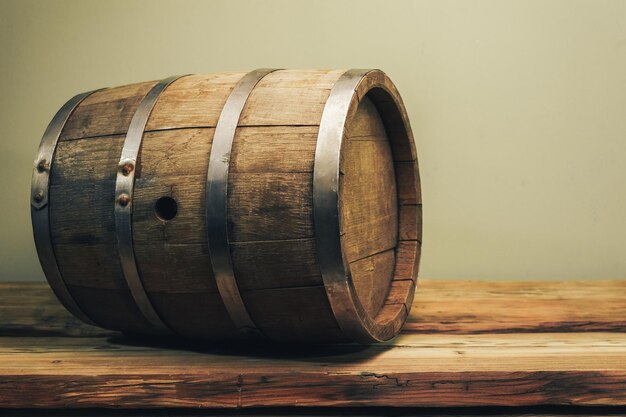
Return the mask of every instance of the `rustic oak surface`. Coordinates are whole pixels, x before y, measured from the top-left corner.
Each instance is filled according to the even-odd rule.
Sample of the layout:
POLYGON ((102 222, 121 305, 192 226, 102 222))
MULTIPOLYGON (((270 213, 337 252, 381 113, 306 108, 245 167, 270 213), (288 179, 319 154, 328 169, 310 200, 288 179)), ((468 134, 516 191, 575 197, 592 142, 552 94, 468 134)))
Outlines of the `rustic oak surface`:
POLYGON ((392 342, 365 348, 347 345, 300 348, 291 346, 263 347, 220 345, 205 347, 126 338, 121 335, 82 324, 65 312, 44 283, 0 284, 0 408, 85 407, 149 408, 157 407, 194 408, 362 406, 423 407, 577 405, 626 405, 626 281, 564 282, 488 282, 424 280, 418 289, 414 307, 402 335, 392 342))

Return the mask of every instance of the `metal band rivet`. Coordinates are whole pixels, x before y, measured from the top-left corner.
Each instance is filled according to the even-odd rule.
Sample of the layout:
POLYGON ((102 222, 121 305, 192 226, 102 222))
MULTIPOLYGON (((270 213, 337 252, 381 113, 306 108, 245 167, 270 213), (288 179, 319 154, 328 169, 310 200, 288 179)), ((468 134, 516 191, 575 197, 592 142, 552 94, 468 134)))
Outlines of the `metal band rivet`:
POLYGON ((95 91, 77 95, 68 101, 56 114, 48 126, 42 138, 33 170, 31 188, 31 215, 34 238, 40 262, 45 275, 54 293, 67 310, 83 321, 91 324, 95 324, 79 306, 71 294, 65 283, 59 268, 54 251, 51 236, 49 207, 48 203, 50 174, 51 167, 59 138, 64 127, 73 112, 82 101, 95 91))
POLYGON ((163 334, 170 335, 174 333, 162 320, 156 311, 146 292, 137 267, 133 246, 132 229, 132 201, 134 189, 135 167, 144 133, 149 117, 161 93, 180 76, 173 76, 161 81, 154 86, 141 101, 132 119, 126 135, 118 167, 118 171, 116 179, 114 211, 118 252, 124 276, 132 296, 139 310, 150 325, 153 332, 157 334, 163 334))

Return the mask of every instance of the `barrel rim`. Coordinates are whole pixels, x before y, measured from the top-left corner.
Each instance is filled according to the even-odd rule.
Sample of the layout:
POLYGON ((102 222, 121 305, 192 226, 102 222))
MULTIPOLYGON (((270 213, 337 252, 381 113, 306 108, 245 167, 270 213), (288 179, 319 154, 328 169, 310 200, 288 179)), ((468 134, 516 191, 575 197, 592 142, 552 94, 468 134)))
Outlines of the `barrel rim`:
POLYGON ((61 273, 53 246, 50 225, 49 200, 50 174, 58 142, 64 128, 76 108, 88 97, 92 94, 103 89, 98 89, 76 95, 66 102, 57 112, 47 127, 42 137, 34 164, 31 182, 31 217, 32 229, 37 253, 44 274, 54 294, 64 307, 77 318, 91 325, 97 325, 78 304, 65 282, 61 273))
POLYGON ((345 72, 332 88, 322 114, 315 156, 313 191, 313 211, 319 262, 326 293, 337 322, 348 338, 361 343, 369 343, 389 340, 397 335, 409 314, 413 300, 419 264, 421 243, 421 210, 416 210, 416 218, 408 226, 416 237, 414 250, 398 254, 398 248, 403 240, 398 240, 393 278, 386 300, 399 299, 403 302, 384 305, 374 318, 365 311, 353 283, 349 264, 344 260, 340 230, 340 156, 345 140, 345 129, 356 113, 360 101, 367 96, 373 101, 388 131, 390 122, 403 127, 399 130, 394 129, 390 138, 395 167, 398 146, 409 146, 412 177, 412 189, 398 191, 398 205, 415 205, 421 207, 419 172, 415 143, 406 109, 396 87, 383 71, 374 69, 352 69, 345 72), (408 204, 402 204, 401 191, 416 196, 408 204), (408 273, 400 274, 398 267, 399 263, 411 265, 408 273), (400 285, 392 286, 394 281, 410 281, 408 291, 400 285))

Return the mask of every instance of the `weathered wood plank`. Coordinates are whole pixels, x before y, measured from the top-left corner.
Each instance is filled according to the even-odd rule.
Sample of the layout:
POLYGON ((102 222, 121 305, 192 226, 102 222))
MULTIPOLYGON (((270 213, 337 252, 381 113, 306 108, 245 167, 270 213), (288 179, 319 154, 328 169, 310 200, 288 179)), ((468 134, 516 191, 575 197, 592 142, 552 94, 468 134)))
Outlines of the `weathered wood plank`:
MULTIPOLYGON (((245 73, 220 73, 216 74, 191 75, 178 79, 167 88, 159 98, 151 114, 146 127, 148 131, 156 130, 195 127, 215 127, 225 101, 236 83, 245 73)), ((156 81, 151 81, 107 89, 94 93, 83 101, 73 113, 61 135, 61 141, 88 137, 92 138, 105 135, 124 134, 138 105, 156 81)))
POLYGON ((4 338, 0 351, 0 396, 4 407, 177 407, 333 406, 518 406, 542 404, 626 405, 626 335, 613 333, 480 335, 472 336, 446 335, 406 335, 389 344, 360 348, 348 346, 329 346, 306 350, 245 348, 238 351, 225 346, 197 351, 179 346, 171 346, 167 349, 135 346, 124 339, 46 338, 4 338))
MULTIPOLYGON (((626 298, 622 296, 626 291, 626 281, 571 281, 567 282, 551 281, 472 281, 420 279, 412 311, 403 330, 404 334, 446 333, 454 334, 569 332, 626 332, 626 298)), ((64 336, 90 336, 116 333, 83 324, 74 318, 59 304, 46 283, 0 283, 0 336, 38 336, 44 334, 64 336)))
POLYGON ((226 100, 235 85, 246 73, 215 73, 213 74, 201 74, 184 76, 173 83, 161 94, 151 114, 146 127, 147 131, 187 127, 215 127, 226 100))
MULTIPOLYGON (((115 407, 119 408, 188 407, 240 408, 266 406, 392 406, 396 407, 525 406, 553 404, 596 405, 626 405, 626 323, 624 319, 626 281, 564 282, 523 282, 425 281, 419 291, 404 334, 389 343, 365 347, 339 345, 296 348, 292 346, 198 345, 126 338, 86 325, 80 325, 63 310, 44 283, 0 285, 0 407, 115 407)), ((270 315, 272 302, 260 291, 253 291, 260 295, 257 307, 270 315)), ((188 324, 191 331, 202 326, 200 321, 188 324)), ((303 298, 286 293, 286 298, 296 302, 303 298)), ((311 299, 311 305, 318 306, 320 301, 311 299)), ((299 325, 295 315, 292 325, 299 325)))
POLYGON ((13 336, 36 337, 53 336, 72 337, 79 336, 84 337, 116 335, 116 332, 85 324, 72 316, 62 306, 55 297, 47 283, 43 282, 30 282, 28 283, 0 283, 0 337, 13 336))
MULTIPOLYGON (((370 407, 338 408, 284 408, 278 407, 256 408, 246 408, 235 410, 231 410, 204 408, 191 411, 187 409, 149 409, 149 415, 153 417, 221 417, 225 415, 233 417, 384 417, 474 417, 478 416, 487 417, 621 417, 626 413, 624 407, 585 407, 564 405, 560 406, 498 407, 401 407, 390 408, 370 407)), ((146 410, 118 409, 52 409, 44 411, 33 409, 29 410, 11 410, 11 414, 16 417, 136 417, 146 415, 146 410)))
MULTIPOLYGON (((203 339, 205 344, 208 341, 220 341, 229 340, 235 337, 236 329, 230 320, 218 291, 192 291, 184 292, 184 287, 172 292, 149 292, 148 294, 155 307, 166 318, 166 322, 178 335, 193 339, 203 339)), ((212 281, 211 285, 215 285, 212 281)))
POLYGON ((626 280, 604 281, 529 281, 525 282, 497 281, 432 281, 420 279, 413 309, 404 329, 403 333, 490 333, 608 331, 626 332, 626 296, 626 280))
POLYGON ((234 243, 230 245, 235 275, 237 279, 238 287, 242 290, 299 287, 306 286, 318 286, 323 284, 320 270, 317 261, 314 237, 309 239, 259 241, 234 243), (283 255, 276 257, 277 252, 283 255))
POLYGON ((271 340, 281 342, 334 342, 344 340, 333 315, 326 297, 326 292, 324 286, 311 286, 310 287, 278 288, 241 291, 241 295, 248 311, 254 319, 257 326, 271 340), (316 320, 309 320, 312 316, 316 320))
POLYGON ((140 102, 157 81, 150 81, 141 83, 117 87, 95 92, 83 101, 72 114, 64 128, 60 137, 60 141, 88 137, 121 134, 125 133, 140 102))
POLYGON ((69 284, 85 287, 89 287, 107 289, 123 289, 127 287, 121 271, 121 266, 118 260, 117 246, 111 242, 106 244, 98 243, 89 244, 77 243, 59 244, 55 246, 55 251, 59 267, 64 275, 65 281, 69 284), (94 269, 90 265, 97 265, 98 267, 94 269))
POLYGON ((134 250, 138 266, 142 276, 145 289, 149 292, 165 292, 173 294, 180 293, 205 292, 218 292, 211 267, 207 244, 178 244, 160 241, 156 241, 149 245, 136 245, 134 250))
POLYGON ((67 283, 68 289, 76 301, 81 307, 88 317, 101 326, 116 330, 123 330, 132 333, 144 333, 150 328, 149 324, 141 314, 128 288, 119 288, 115 289, 86 287, 84 286, 67 283), (99 306, 106 305, 104 309, 99 306))
POLYGON ((118 135, 98 138, 59 142, 51 172, 50 207, 50 215, 52 239, 55 244, 71 243, 84 244, 111 242, 115 240, 115 233, 113 213, 117 164, 125 136, 118 135))
POLYGON ((319 126, 254 126, 252 127, 241 127, 237 129, 234 139, 229 170, 232 173, 254 173, 281 172, 285 173, 294 172, 313 172, 314 157, 319 126))
POLYGON ((395 341, 368 346, 345 345, 323 345, 297 348, 287 345, 255 346, 220 344, 192 349, 190 344, 158 343, 149 339, 142 340, 122 337, 104 338, 33 337, 3 337, 0 349, 0 369, 3 375, 12 375, 27 371, 45 375, 115 374, 122 375, 136 373, 140 366, 147 375, 160 372, 178 373, 193 370, 198 366, 205 366, 207 371, 231 371, 245 366, 251 371, 278 372, 288 370, 296 372, 314 371, 327 368, 329 372, 359 372, 367 369, 378 374, 388 371, 399 373, 437 372, 445 370, 449 372, 507 372, 513 370, 533 372, 581 372, 602 370, 614 372, 626 372, 626 334, 614 332, 575 332, 566 333, 450 335, 442 334, 400 335, 395 341), (50 357, 57 357, 61 362, 51 363, 50 357), (498 354, 498 360, 493 359, 494 352, 498 354), (108 366, 109 361, 119 367, 108 366))
POLYGON ((278 240, 314 237, 312 205, 312 173, 233 173, 229 175, 228 188, 228 206, 229 240, 233 242, 239 242, 263 240, 278 240))
POLYGON ((239 124, 241 126, 272 125, 319 125, 322 112, 331 88, 344 71, 332 70, 280 70, 265 76, 256 86, 250 95, 242 113, 239 124))

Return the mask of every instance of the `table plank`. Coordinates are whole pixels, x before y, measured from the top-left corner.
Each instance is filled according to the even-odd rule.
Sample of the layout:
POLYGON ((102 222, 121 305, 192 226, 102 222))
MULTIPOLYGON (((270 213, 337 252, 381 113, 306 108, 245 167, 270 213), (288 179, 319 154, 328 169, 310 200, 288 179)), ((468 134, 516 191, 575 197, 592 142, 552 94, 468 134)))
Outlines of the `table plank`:
MULTIPOLYGON (((487 333, 596 331, 626 332, 626 280, 602 281, 494 281, 422 280, 417 291, 413 308, 402 333, 449 333, 464 334, 487 333)), ((26 283, 0 283, 0 336, 61 336, 102 337, 116 333, 84 324, 72 316, 61 306, 45 283, 41 282, 26 283)))
POLYGON ((375 407, 367 408, 360 407, 348 408, 264 408, 231 410, 217 409, 199 409, 195 410, 181 409, 88 409, 10 410, 11 417, 143 417, 147 416, 156 417, 327 417, 471 417, 580 417, 624 417, 624 407, 585 407, 565 406, 547 407, 467 407, 445 408, 379 408, 375 407))
POLYGON ((570 405, 626 406, 626 336, 624 319, 626 281, 574 282, 502 282, 428 281, 419 289, 412 315, 402 335, 389 343, 365 347, 349 345, 307 347, 283 346, 252 347, 227 345, 204 346, 130 338, 82 324, 65 313, 42 283, 0 284, 0 408, 81 408, 90 407, 147 408, 161 407, 176 408, 329 407, 436 407, 570 405))
POLYGON ((412 311, 403 332, 432 333, 501 333, 524 332, 626 331, 626 280, 584 281, 436 281, 423 280, 418 290, 412 311))

